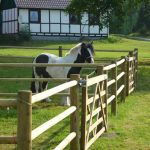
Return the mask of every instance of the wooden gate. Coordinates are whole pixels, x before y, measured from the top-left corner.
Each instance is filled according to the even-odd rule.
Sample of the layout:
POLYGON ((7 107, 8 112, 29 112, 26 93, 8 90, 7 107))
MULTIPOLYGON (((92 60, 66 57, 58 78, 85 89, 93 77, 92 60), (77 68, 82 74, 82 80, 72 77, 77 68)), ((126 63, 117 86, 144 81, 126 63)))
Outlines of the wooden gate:
POLYGON ((107 75, 105 74, 103 75, 98 76, 88 79, 87 76, 84 84, 82 88, 82 113, 81 132, 81 150, 87 150, 98 137, 100 137, 103 132, 107 131, 107 75), (91 86, 95 91, 93 95, 88 95, 88 90, 91 89, 91 86))
POLYGON ((138 57, 137 54, 137 50, 134 50, 134 52, 129 52, 129 56, 127 62, 127 77, 126 75, 127 79, 127 91, 126 89, 127 93, 127 97, 131 92, 133 92, 136 86, 137 76, 137 61, 138 57))

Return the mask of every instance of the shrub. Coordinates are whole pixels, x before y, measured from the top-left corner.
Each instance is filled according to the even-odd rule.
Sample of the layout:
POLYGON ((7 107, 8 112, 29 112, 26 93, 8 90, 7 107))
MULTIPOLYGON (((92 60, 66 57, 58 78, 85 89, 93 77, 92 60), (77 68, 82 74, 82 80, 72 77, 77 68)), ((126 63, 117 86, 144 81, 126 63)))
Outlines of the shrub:
POLYGON ((109 36, 107 40, 109 44, 110 43, 116 43, 121 41, 121 38, 119 37, 113 36, 109 36))
POLYGON ((28 25, 23 25, 25 26, 22 26, 19 33, 19 38, 18 36, 19 40, 20 41, 27 41, 31 40, 31 35, 30 30, 28 25))
POLYGON ((5 35, 0 35, 0 44, 3 45, 16 45, 18 41, 18 35, 16 34, 11 35, 13 34, 7 34, 5 35))

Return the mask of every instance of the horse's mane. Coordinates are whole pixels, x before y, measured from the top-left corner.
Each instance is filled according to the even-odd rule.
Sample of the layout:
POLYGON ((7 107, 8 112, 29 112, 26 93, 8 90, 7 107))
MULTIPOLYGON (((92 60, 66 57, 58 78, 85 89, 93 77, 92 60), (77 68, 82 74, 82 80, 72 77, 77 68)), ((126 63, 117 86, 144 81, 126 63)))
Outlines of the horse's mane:
POLYGON ((80 47, 81 49, 81 44, 83 43, 80 43, 78 44, 69 50, 69 52, 67 52, 65 56, 67 56, 67 55, 76 53, 79 49, 80 47))

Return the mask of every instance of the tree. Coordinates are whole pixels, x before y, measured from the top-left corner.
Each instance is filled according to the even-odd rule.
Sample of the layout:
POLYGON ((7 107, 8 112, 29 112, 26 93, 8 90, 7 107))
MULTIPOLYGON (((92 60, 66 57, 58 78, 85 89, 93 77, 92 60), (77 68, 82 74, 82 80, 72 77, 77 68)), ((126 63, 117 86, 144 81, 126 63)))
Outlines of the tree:
MULTIPOLYGON (((101 19, 99 24, 100 26, 101 27, 108 24, 109 23, 112 16, 112 14, 116 16, 121 21, 119 22, 123 22, 124 18, 124 17, 127 12, 128 11, 137 6, 137 4, 141 2, 143 0, 72 0, 70 5, 68 6, 67 11, 71 13, 77 14, 81 14, 85 12, 91 13, 98 17, 99 14, 100 19, 101 19), (127 6, 127 10, 126 8, 127 6)), ((96 19, 98 19, 97 17, 96 19)))
POLYGON ((143 2, 142 2, 139 14, 139 16, 137 24, 135 28, 135 30, 140 32, 144 34, 144 32, 147 33, 145 32, 150 31, 150 0, 143 0, 143 2))
POLYGON ((121 20, 120 19, 116 14, 115 16, 112 12, 112 16, 110 22, 110 31, 111 33, 115 33, 128 34, 132 32, 136 25, 138 20, 139 12, 141 5, 141 3, 136 3, 136 5, 132 5, 132 1, 130 0, 126 0, 126 1, 123 5, 124 13, 121 20))

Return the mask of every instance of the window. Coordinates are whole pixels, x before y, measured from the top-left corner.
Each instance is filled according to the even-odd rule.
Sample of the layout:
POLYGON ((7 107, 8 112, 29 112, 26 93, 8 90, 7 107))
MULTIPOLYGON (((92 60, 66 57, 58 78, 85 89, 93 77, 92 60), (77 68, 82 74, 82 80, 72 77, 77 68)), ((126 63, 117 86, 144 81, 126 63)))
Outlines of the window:
POLYGON ((40 15, 40 10, 30 10, 29 15, 29 19, 31 23, 39 23, 41 18, 40 15))
POLYGON ((81 23, 80 16, 81 15, 78 15, 70 14, 69 17, 70 24, 80 24, 81 23))
POLYGON ((100 19, 99 15, 91 14, 89 14, 89 25, 99 25, 100 21, 100 19))

